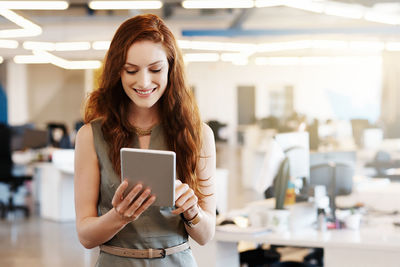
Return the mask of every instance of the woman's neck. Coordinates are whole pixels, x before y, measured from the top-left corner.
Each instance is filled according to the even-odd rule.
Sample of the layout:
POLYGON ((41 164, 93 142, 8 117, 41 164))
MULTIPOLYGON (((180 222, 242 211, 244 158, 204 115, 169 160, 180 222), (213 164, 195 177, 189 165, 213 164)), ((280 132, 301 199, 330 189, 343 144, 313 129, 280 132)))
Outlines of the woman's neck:
POLYGON ((153 126, 159 122, 158 107, 154 106, 150 108, 143 108, 133 107, 132 105, 129 118, 129 122, 134 126, 140 128, 145 128, 143 129, 149 128, 153 126))

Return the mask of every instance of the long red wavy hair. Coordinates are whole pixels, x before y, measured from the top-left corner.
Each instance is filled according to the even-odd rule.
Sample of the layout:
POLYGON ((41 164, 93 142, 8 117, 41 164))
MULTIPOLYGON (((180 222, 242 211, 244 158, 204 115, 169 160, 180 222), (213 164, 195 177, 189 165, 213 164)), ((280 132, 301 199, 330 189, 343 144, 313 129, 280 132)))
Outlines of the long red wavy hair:
POLYGON ((126 61, 127 52, 131 45, 138 41, 147 40, 162 44, 166 52, 169 66, 167 87, 159 102, 160 121, 164 131, 169 150, 175 151, 176 157, 178 178, 183 182, 188 183, 198 196, 202 196, 196 174, 202 141, 201 129, 202 125, 197 105, 194 100, 191 90, 187 84, 184 69, 183 58, 172 33, 165 24, 158 16, 150 14, 142 14, 129 19, 120 25, 113 38, 106 56, 98 90, 93 91, 86 102, 84 120, 87 124, 95 119, 102 118, 102 133, 109 146, 109 156, 116 173, 120 175, 120 149, 131 145, 134 133, 133 129, 128 120, 128 108, 131 100, 126 96, 121 83, 120 72, 126 61))

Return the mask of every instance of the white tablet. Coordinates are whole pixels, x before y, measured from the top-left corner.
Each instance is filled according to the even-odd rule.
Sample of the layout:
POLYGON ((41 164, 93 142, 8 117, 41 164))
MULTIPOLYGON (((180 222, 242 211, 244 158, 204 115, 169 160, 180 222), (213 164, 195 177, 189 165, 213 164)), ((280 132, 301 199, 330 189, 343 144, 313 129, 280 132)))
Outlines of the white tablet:
POLYGON ((129 185, 125 193, 127 193, 138 183, 142 183, 145 187, 143 188, 150 187, 153 193, 156 197, 155 203, 152 205, 170 207, 174 206, 176 168, 176 157, 175 152, 171 151, 138 149, 130 148, 123 148, 120 150, 121 164, 121 181, 125 178, 128 180, 129 185))

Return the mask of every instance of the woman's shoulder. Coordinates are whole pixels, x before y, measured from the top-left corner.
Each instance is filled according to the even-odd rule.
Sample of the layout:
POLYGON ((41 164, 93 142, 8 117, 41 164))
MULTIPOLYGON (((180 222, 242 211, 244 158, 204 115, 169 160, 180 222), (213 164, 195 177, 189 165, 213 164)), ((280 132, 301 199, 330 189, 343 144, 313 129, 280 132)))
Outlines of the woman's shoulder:
POLYGON ((93 139, 92 126, 92 124, 90 123, 86 123, 79 129, 77 133, 77 137, 76 138, 80 140, 87 141, 93 139))
POLYGON ((209 126, 207 124, 203 123, 202 128, 203 141, 201 142, 203 143, 202 148, 203 152, 207 155, 214 154, 215 152, 215 141, 213 132, 209 126))
POLYGON ((210 137, 213 141, 214 139, 214 135, 212 130, 209 125, 203 122, 202 125, 202 130, 203 138, 206 139, 210 139, 210 137))
POLYGON ((102 121, 103 123, 103 118, 100 117, 100 118, 93 119, 93 120, 83 125, 79 130, 77 134, 78 135, 80 134, 85 139, 89 138, 93 139, 93 135, 101 131, 102 121))

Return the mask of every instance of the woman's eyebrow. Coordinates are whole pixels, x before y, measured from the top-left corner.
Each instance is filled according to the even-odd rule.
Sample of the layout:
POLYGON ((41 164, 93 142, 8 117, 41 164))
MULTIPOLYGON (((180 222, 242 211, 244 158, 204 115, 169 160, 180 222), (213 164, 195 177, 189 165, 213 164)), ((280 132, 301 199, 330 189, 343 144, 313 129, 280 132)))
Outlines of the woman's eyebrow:
MULTIPOLYGON (((152 63, 151 62, 148 66, 156 65, 157 64, 162 63, 165 61, 163 60, 160 60, 156 61, 152 63)), ((127 65, 135 67, 140 67, 132 63, 126 62, 125 65, 127 65)))

